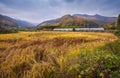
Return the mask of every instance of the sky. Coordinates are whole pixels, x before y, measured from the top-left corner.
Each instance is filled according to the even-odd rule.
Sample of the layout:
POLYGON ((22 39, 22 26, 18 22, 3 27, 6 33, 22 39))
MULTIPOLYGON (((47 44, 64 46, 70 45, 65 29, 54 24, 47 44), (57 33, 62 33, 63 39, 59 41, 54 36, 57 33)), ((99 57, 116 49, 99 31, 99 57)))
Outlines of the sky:
POLYGON ((0 14, 2 14, 13 17, 13 18, 25 20, 33 23, 41 23, 41 22, 46 20, 55 19, 60 17, 66 14, 87 14, 91 15, 98 14, 106 16, 118 16, 118 15, 120 12, 120 0, 0 0, 0 14))

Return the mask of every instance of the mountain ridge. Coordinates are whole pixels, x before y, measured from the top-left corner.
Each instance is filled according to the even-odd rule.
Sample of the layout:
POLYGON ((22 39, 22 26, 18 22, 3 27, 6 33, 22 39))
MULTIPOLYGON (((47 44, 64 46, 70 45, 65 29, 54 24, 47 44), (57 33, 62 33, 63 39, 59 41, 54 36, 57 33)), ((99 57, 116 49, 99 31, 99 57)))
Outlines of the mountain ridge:
MULTIPOLYGON (((68 14, 56 19, 56 20, 48 20, 48 21, 45 21, 39 24, 38 26, 47 26, 47 25, 54 25, 55 24, 57 25, 59 20, 59 23, 63 23, 66 22, 69 19, 69 21, 71 20, 72 21, 72 23, 75 23, 76 21, 72 21, 72 19, 74 19, 75 18, 75 20, 79 19, 79 21, 80 21, 80 18, 82 21, 87 22, 83 24, 85 24, 89 22, 91 22, 95 24, 98 24, 98 25, 105 25, 109 23, 113 23, 113 22, 116 22, 117 19, 117 17, 108 17, 108 16, 102 16, 103 15, 95 14, 95 15, 88 15, 88 14, 73 14, 73 15, 68 14), (65 18, 69 18, 64 20, 64 21, 61 21, 63 19, 63 17, 65 18)), ((67 25, 67 24, 64 24, 67 25)), ((78 22, 78 21, 77 21, 78 22)), ((80 22, 79 22, 80 23, 80 22)), ((74 25, 75 25, 75 24, 74 25)))
POLYGON ((112 23, 117 21, 117 17, 110 17, 97 14, 93 15, 81 14, 73 14, 73 16, 79 16, 87 20, 92 20, 96 23, 102 25, 109 24, 107 23, 112 23))
POLYGON ((14 25, 11 25, 14 26, 21 28, 24 28, 34 26, 32 23, 22 20, 13 18, 9 16, 0 14, 0 25, 4 25, 11 26, 10 24, 7 23, 8 20, 10 23, 14 23, 14 25), (4 22, 3 23, 3 21, 4 21, 4 22))

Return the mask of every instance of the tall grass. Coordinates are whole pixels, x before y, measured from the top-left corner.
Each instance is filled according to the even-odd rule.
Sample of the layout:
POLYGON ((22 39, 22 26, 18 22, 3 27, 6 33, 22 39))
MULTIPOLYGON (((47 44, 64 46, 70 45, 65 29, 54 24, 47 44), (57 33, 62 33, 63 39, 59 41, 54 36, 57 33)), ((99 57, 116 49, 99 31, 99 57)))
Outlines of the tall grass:
POLYGON ((120 77, 119 72, 120 74, 120 61, 119 63, 120 58, 119 51, 120 51, 119 46, 120 46, 119 41, 120 41, 116 36, 111 33, 104 33, 84 32, 57 32, 47 31, 45 32, 23 32, 11 34, 0 34, 0 78, 118 78, 120 77))

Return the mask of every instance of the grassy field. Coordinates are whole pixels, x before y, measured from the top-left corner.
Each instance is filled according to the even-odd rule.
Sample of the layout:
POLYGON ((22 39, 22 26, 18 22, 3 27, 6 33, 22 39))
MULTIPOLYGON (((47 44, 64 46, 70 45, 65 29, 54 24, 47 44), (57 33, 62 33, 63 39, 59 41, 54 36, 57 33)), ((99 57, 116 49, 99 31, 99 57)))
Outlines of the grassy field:
POLYGON ((8 34, 0 34, 0 78, 120 78, 120 41, 118 37, 111 33, 91 32, 66 32, 42 31, 40 32, 23 32, 8 34))

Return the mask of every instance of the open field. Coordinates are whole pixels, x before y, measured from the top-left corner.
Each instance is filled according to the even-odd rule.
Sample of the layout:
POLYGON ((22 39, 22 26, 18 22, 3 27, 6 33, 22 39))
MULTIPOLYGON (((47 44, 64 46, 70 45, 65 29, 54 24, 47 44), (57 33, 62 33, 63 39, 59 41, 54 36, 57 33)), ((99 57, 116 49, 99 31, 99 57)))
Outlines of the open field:
POLYGON ((46 31, 42 31, 40 32, 23 32, 8 34, 0 34, 0 78, 120 78, 120 50, 120 41, 118 37, 111 33, 91 32, 70 32, 46 31))

